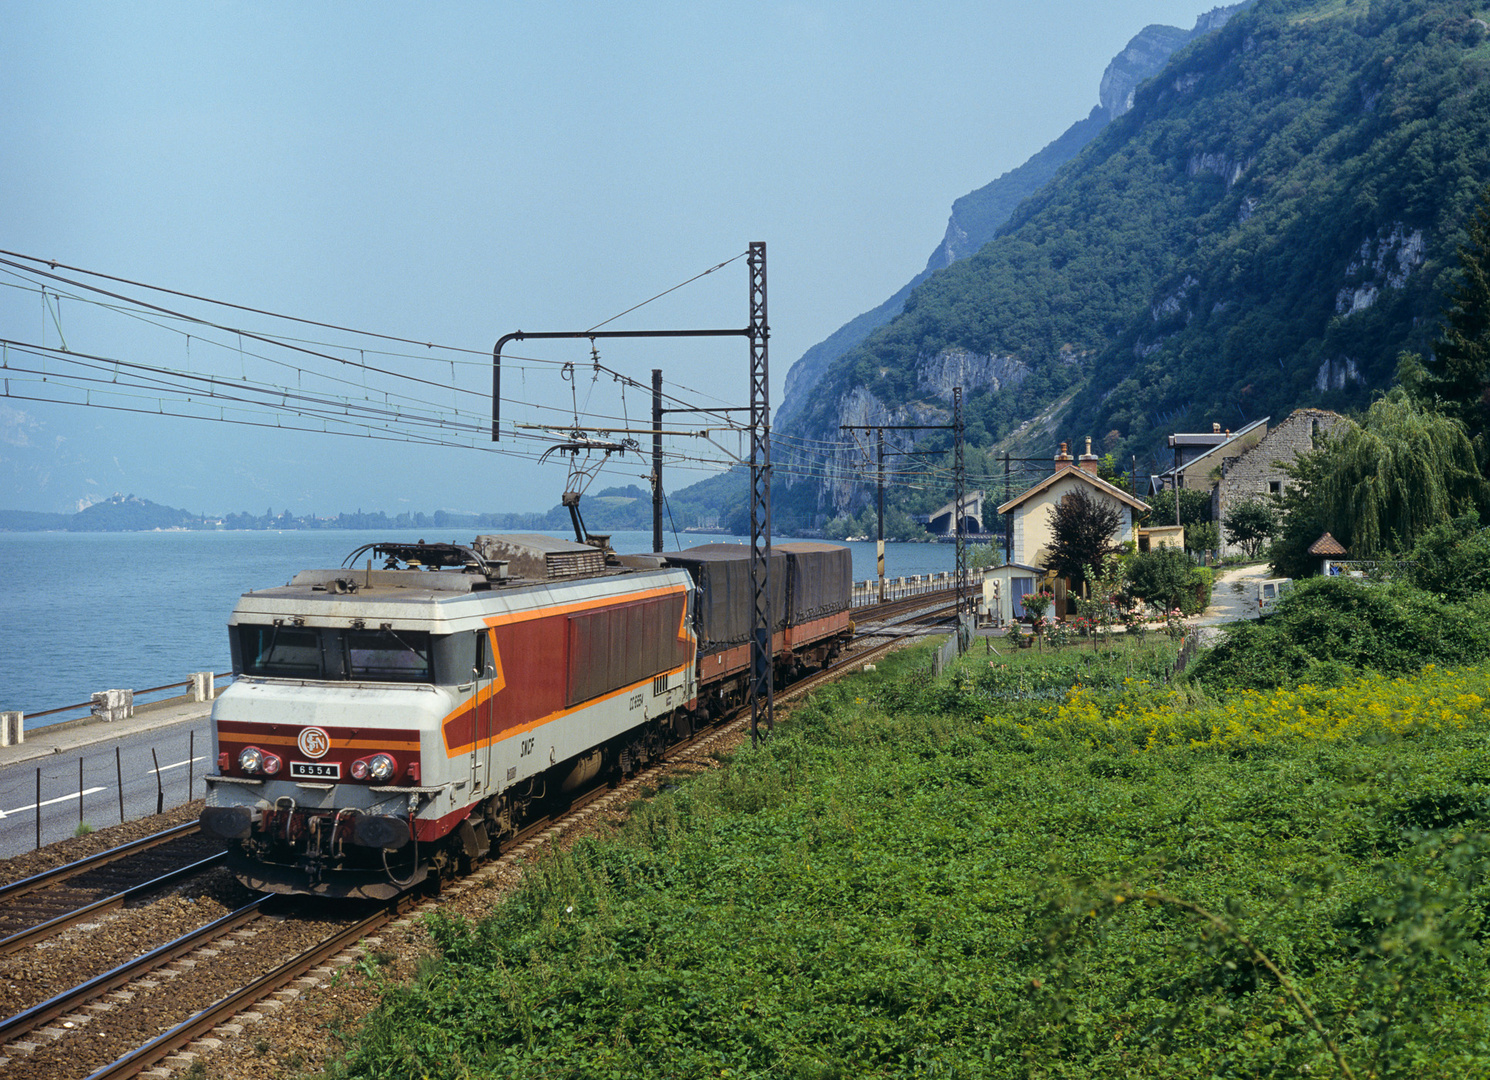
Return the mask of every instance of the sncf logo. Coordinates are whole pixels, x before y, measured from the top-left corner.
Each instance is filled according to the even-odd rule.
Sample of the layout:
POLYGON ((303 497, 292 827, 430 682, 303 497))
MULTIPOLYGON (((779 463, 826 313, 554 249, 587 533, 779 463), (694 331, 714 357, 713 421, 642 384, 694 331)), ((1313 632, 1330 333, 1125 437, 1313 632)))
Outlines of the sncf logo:
POLYGON ((301 730, 298 736, 297 743, 298 747, 303 754, 314 759, 322 757, 330 750, 330 741, 326 731, 316 727, 308 727, 301 730))

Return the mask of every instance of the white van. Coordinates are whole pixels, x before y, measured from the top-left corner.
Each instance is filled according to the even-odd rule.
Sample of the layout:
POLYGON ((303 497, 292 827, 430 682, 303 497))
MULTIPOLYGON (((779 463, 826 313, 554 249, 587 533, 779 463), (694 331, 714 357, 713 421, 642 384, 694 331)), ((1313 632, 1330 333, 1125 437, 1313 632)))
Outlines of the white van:
POLYGON ((1292 578, 1277 578, 1275 579, 1263 579, 1258 582, 1258 612, 1259 616, 1267 614, 1292 584, 1292 578))

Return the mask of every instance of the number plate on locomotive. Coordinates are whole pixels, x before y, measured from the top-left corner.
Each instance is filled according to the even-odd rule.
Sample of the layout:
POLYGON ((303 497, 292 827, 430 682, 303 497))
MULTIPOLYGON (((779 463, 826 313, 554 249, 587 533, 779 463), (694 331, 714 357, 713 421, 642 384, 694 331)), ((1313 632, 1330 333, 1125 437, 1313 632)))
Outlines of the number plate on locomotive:
POLYGON ((340 763, 290 761, 290 778, 295 778, 340 780, 340 763))

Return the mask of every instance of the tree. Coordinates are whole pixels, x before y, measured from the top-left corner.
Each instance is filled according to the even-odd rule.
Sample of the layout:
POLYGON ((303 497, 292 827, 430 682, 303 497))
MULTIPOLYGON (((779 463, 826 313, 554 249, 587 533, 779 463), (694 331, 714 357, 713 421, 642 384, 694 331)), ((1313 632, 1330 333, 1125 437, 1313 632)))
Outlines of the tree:
POLYGON ((1225 518, 1225 524, 1230 538, 1241 545, 1249 559, 1255 558, 1263 546, 1270 541, 1277 527, 1277 511, 1275 506, 1262 498, 1253 498, 1245 501, 1231 508, 1225 518))
POLYGON ((1071 580, 1075 586, 1084 580, 1087 567, 1102 566, 1106 558, 1120 549, 1112 537, 1122 519, 1122 509, 1117 503, 1091 495, 1083 488, 1077 488, 1064 496, 1059 504, 1051 510, 1052 540, 1044 567, 1071 580))
POLYGON ((1316 451, 1298 457, 1287 470, 1293 482, 1281 500, 1285 518, 1271 556, 1275 571, 1284 576, 1305 576, 1316 569, 1306 549, 1327 530, 1355 556, 1367 557, 1394 550, 1405 551, 1434 526, 1483 507, 1490 491, 1478 468, 1474 450, 1461 423, 1412 399, 1400 385, 1373 403, 1359 425, 1350 425, 1336 438, 1324 438, 1316 451))
POLYGON ((1134 556, 1127 564, 1127 592, 1133 598, 1153 605, 1166 611, 1177 608, 1186 614, 1191 614, 1204 608, 1198 597, 1198 587, 1202 581, 1196 567, 1188 555, 1177 547, 1165 546, 1134 556))
POLYGON ((1480 465, 1486 464, 1486 432, 1490 414, 1490 186, 1481 193, 1479 204, 1468 228, 1468 242, 1458 248, 1459 269, 1457 286, 1444 313, 1445 323, 1426 366, 1429 374, 1422 388, 1437 396, 1444 411, 1464 424, 1471 438, 1476 440, 1480 465))
MULTIPOLYGON (((1180 524, 1186 527, 1187 532, 1191 527, 1211 521, 1211 494, 1209 490, 1182 488, 1180 492, 1180 524)), ((1143 523, 1149 527, 1175 524, 1174 490, 1165 490, 1145 498, 1152 509, 1143 523)))

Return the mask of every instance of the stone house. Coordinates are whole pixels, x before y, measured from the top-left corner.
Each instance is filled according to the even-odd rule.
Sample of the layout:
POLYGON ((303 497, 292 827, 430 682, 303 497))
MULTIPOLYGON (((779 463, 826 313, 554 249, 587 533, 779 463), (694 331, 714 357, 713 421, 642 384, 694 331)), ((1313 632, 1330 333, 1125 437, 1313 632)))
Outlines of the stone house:
POLYGON ((1212 491, 1212 517, 1218 524, 1222 556, 1242 554, 1241 546, 1229 539, 1226 527, 1226 515, 1237 505, 1256 498, 1282 494, 1289 482, 1285 469, 1300 454, 1313 451, 1321 435, 1333 433, 1345 420, 1341 415, 1327 410, 1307 408, 1296 410, 1241 453, 1223 456, 1220 462, 1221 474, 1212 491))
POLYGON ((1189 490, 1206 490, 1212 486, 1226 456, 1238 456, 1257 444, 1266 435, 1269 417, 1265 417, 1234 431, 1221 429, 1220 424, 1212 424, 1212 433, 1176 433, 1169 436, 1168 443, 1175 453, 1176 465, 1166 472, 1150 479, 1153 491, 1167 490, 1176 486, 1189 490))

